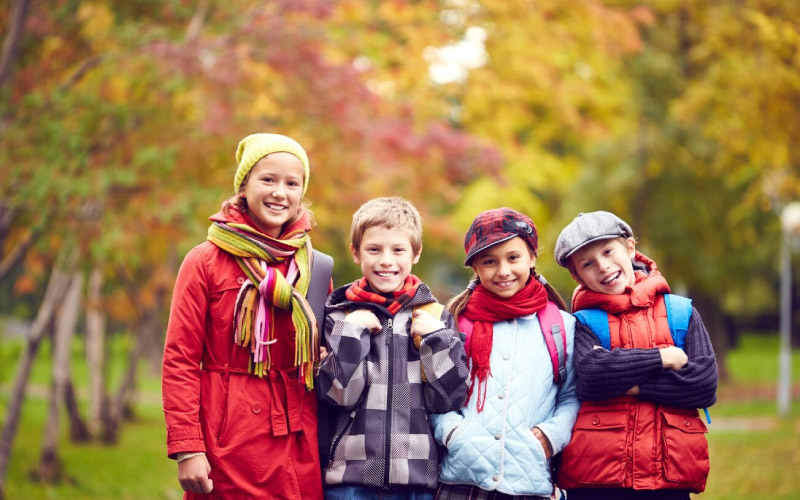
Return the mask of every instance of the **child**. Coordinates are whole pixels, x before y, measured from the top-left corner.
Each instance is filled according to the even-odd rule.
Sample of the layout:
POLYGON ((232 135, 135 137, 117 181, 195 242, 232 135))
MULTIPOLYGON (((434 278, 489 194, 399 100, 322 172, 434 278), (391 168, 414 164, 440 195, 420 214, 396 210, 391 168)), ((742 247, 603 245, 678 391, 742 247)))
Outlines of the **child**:
POLYGON ((337 424, 330 448, 329 465, 324 472, 325 499, 431 499, 438 480, 438 454, 428 421, 428 412, 444 413, 460 407, 465 400, 467 375, 466 358, 460 336, 449 313, 440 306, 435 316, 425 310, 435 299, 427 286, 410 272, 420 258, 422 233, 419 212, 407 201, 397 197, 372 199, 360 207, 353 217, 350 249, 363 274, 363 278, 332 292, 326 307, 325 332, 329 353, 320 366, 318 392, 320 398, 334 406, 337 424))
POLYGON ((699 314, 685 299, 685 314, 689 315, 684 351, 675 346, 671 331, 681 308, 672 305, 669 286, 653 261, 637 251, 630 226, 612 213, 599 211, 578 215, 560 234, 555 249, 556 260, 569 271, 580 286, 575 290, 572 301, 573 313, 590 310, 601 312, 602 321, 592 330, 582 329, 576 337, 575 361, 578 378, 577 394, 582 403, 569 446, 564 450, 558 485, 567 488, 569 500, 594 499, 689 499, 689 492, 703 492, 709 468, 706 428, 696 409, 711 406, 716 400, 717 370, 711 342, 699 314), (604 345, 599 335, 601 330, 608 343, 604 345))
POLYGON ((173 295, 163 361, 162 390, 167 430, 167 456, 178 460, 178 478, 187 498, 273 498, 321 500, 322 493, 316 437, 317 405, 312 373, 318 345, 316 324, 305 297, 310 288, 322 286, 326 293, 330 287, 330 274, 311 277, 312 253, 309 236, 313 218, 302 201, 309 182, 309 161, 303 148, 291 138, 275 134, 253 134, 240 141, 236 154, 235 193, 212 218, 207 241, 189 251, 179 271, 173 295))
MULTIPOLYGON (((471 267, 477 276, 467 289, 447 305, 463 330, 473 329, 466 342, 471 369, 471 377, 467 406, 433 418, 436 440, 447 449, 441 464, 440 484, 436 499, 461 499, 550 498, 554 491, 549 462, 568 443, 579 405, 574 393, 576 384, 572 361, 575 319, 555 306, 565 309, 563 298, 535 272, 539 235, 530 217, 509 208, 500 208, 479 213, 465 235, 466 266, 471 267), (557 383, 555 379, 553 358, 539 320, 545 310, 552 311, 566 336, 566 366, 557 383)), ((563 346, 563 333, 555 343, 563 346)))

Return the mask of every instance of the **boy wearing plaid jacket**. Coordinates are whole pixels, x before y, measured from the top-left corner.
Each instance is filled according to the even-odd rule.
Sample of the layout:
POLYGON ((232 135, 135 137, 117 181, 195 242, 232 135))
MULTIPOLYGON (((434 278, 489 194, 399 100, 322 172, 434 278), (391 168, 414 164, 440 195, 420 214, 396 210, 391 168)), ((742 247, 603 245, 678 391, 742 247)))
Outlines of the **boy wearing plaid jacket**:
POLYGON ((328 466, 323 472, 327 499, 395 498, 432 499, 438 482, 438 449, 428 421, 428 413, 445 413, 460 408, 466 398, 468 372, 463 344, 452 317, 445 309, 425 306, 436 301, 429 288, 410 272, 420 256, 422 231, 419 213, 408 201, 397 197, 374 199, 366 203, 354 214, 351 229, 351 250, 355 262, 360 265, 364 277, 334 291, 328 299, 326 307, 325 336, 329 353, 319 367, 318 396, 334 408, 335 424, 329 449, 328 466))

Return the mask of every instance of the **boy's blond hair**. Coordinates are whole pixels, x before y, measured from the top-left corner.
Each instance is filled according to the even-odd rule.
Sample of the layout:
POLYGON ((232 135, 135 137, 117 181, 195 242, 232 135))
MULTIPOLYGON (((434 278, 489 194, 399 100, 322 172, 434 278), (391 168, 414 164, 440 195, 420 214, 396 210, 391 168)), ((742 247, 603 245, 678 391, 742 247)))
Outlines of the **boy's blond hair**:
POLYGON ((422 228, 420 214, 411 202, 399 196, 377 198, 367 201, 354 213, 351 226, 350 236, 351 244, 355 249, 359 249, 365 231, 371 227, 379 226, 389 229, 399 228, 408 230, 413 253, 417 254, 421 251, 422 243, 422 228))

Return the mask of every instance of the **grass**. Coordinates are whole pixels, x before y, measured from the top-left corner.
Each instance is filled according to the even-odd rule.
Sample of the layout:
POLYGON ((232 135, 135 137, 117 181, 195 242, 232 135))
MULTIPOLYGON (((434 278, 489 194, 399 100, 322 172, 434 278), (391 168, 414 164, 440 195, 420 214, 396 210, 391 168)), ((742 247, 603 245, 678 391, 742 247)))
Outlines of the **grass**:
MULTIPOLYGON (((727 361, 732 381, 719 387, 719 402, 711 409, 712 421, 708 435, 712 467, 706 492, 693 497, 698 500, 795 499, 800 497, 800 428, 800 351, 793 354, 793 375, 795 398, 788 418, 776 418, 775 385, 777 378, 777 337, 744 336, 738 348, 728 354, 727 361)), ((5 498, 39 500, 171 500, 181 498, 182 493, 178 484, 175 463, 165 458, 165 431, 160 405, 158 378, 141 369, 139 378, 141 398, 136 408, 136 419, 124 425, 119 443, 115 446, 70 443, 62 422, 61 457, 63 461, 66 479, 58 485, 44 485, 32 480, 30 473, 37 466, 45 415, 45 390, 49 381, 49 352, 45 343, 32 373, 31 388, 36 388, 26 399, 7 477, 5 498)), ((22 348, 21 341, 3 339, 0 343, 0 414, 5 418, 8 393, 22 348)), ((116 339, 109 348, 115 360, 111 385, 120 377, 128 345, 124 339, 116 339)), ((76 385, 86 387, 86 371, 81 343, 76 341, 73 351, 73 368, 76 385)))

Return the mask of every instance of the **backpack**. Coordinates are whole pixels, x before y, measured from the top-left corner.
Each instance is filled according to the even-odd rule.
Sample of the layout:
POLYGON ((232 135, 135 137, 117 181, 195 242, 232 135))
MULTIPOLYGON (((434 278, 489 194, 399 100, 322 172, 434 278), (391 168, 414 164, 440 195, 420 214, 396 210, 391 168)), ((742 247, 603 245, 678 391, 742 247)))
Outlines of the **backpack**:
MULTIPOLYGON (((321 340, 323 335, 325 305, 330 287, 332 277, 333 263, 332 257, 313 249, 313 255, 309 287, 306 296, 316 319, 321 340)), ((327 452, 330 440, 332 426, 335 425, 332 421, 334 413, 325 402, 318 400, 318 447, 320 454, 320 458, 323 464, 322 471, 327 467, 328 454, 327 452)))
MULTIPOLYGON (((692 312, 692 306, 691 299, 673 294, 664 294, 664 298, 670 332, 675 346, 681 349, 685 348, 685 340, 692 312)), ((610 332, 607 312, 601 309, 586 309, 572 313, 578 320, 592 330, 606 350, 610 350, 610 332)), ((710 413, 707 408, 703 408, 707 422, 711 423, 710 413)))
MULTIPOLYGON (((691 299, 671 294, 665 294, 664 297, 670 331, 675 346, 681 349, 685 347, 685 338, 692 312, 691 299)), ((572 313, 579 321, 591 329, 599 339, 606 350, 610 350, 610 333, 607 312, 601 309, 585 309, 572 313)))
MULTIPOLYGON (((566 332, 563 319, 556 304, 548 300, 544 308, 536 313, 546 343, 553 367, 553 378, 556 385, 561 384, 566 378, 566 357, 567 347, 566 332)), ((470 335, 473 329, 473 322, 464 316, 460 316, 458 322, 458 328, 468 336, 470 335)))

